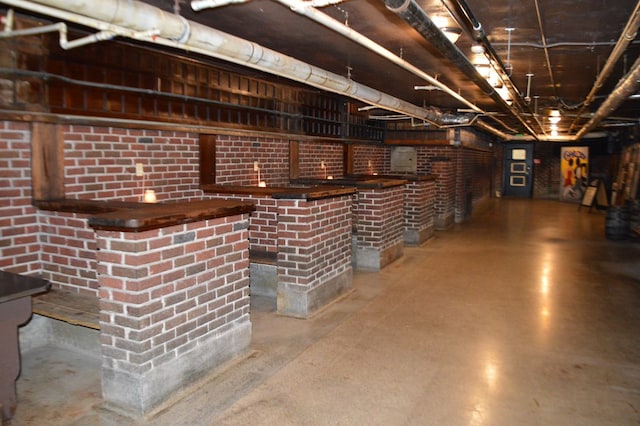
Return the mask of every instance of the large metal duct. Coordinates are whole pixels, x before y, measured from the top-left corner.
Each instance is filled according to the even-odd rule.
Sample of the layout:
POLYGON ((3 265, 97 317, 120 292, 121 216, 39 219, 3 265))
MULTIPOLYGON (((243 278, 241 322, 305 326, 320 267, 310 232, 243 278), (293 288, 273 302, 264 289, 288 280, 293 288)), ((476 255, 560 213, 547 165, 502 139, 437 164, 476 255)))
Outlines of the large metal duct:
POLYGON ((576 134, 576 139, 580 139, 588 132, 598 125, 604 119, 610 115, 630 96, 638 91, 640 87, 640 58, 638 58, 628 73, 619 83, 602 105, 598 109, 591 118, 576 134))

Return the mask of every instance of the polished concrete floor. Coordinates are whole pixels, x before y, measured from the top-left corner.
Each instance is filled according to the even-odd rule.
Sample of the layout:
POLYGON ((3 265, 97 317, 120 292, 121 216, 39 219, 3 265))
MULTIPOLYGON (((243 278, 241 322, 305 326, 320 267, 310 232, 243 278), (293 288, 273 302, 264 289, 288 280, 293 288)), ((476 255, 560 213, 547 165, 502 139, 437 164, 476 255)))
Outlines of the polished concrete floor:
POLYGON ((145 420, 130 420, 101 405, 99 361, 59 347, 46 347, 31 351, 23 356, 23 371, 18 383, 19 411, 9 425, 105 425, 140 424, 175 425, 640 425, 640 243, 606 241, 604 213, 581 211, 574 204, 502 198, 492 201, 469 222, 441 233, 420 247, 406 248, 403 257, 378 273, 355 273, 353 292, 307 321, 277 316, 270 301, 256 299, 252 315, 254 337, 251 351, 185 391, 145 420))

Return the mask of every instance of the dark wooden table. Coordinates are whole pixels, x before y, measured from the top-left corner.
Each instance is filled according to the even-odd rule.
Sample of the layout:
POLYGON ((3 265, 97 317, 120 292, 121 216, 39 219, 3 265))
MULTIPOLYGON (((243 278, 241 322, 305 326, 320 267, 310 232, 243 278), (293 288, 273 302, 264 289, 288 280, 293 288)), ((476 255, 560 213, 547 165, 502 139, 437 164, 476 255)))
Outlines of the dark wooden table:
POLYGON ((16 380, 20 371, 20 359, 18 335, 18 327, 31 318, 31 295, 46 291, 51 286, 47 280, 1 271, 0 272, 0 396, 0 407, 2 411, 2 419, 7 420, 13 417, 16 407, 16 380))

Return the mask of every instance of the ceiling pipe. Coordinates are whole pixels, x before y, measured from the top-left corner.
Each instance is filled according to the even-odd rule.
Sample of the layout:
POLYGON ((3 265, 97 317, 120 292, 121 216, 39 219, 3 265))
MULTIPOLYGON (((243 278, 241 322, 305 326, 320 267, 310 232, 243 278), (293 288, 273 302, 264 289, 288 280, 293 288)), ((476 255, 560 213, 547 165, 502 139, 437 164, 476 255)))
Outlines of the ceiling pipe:
POLYGON ((637 92, 640 87, 640 58, 638 58, 624 78, 620 80, 616 87, 602 105, 598 109, 589 120, 577 133, 575 139, 580 139, 589 131, 598 125, 604 119, 616 110, 628 97, 637 92))
POLYGON ((393 63, 421 78, 425 80, 435 87, 441 90, 473 110, 478 113, 482 114, 486 113, 479 107, 463 97, 440 81, 411 64, 370 39, 322 12, 312 6, 311 2, 296 0, 275 0, 288 7, 293 11, 314 21, 332 30, 357 43, 393 63))
POLYGON ((550 81, 553 91, 554 97, 557 98, 557 89, 554 75, 549 53, 549 49, 546 47, 547 43, 546 37, 542 21, 542 17, 538 0, 534 0, 538 26, 542 43, 545 47, 543 49, 544 54, 550 81))
POLYGON ((115 0, 107 2, 87 2, 83 0, 39 0, 35 1, 15 0, 0 0, 3 3, 40 14, 54 17, 101 30, 108 30, 127 36, 128 31, 132 34, 143 34, 148 31, 157 32, 157 35, 137 38, 151 43, 193 52, 238 64, 293 80, 319 89, 349 97, 365 103, 427 121, 437 126, 440 120, 441 113, 415 105, 328 71, 295 59, 257 44, 191 21, 142 2, 133 0, 115 0))
POLYGON ((527 104, 523 103, 520 94, 515 85, 512 81, 506 67, 495 50, 492 43, 488 39, 487 35, 482 25, 475 16, 468 5, 465 0, 441 0, 449 12, 454 18, 466 31, 471 37, 475 41, 481 45, 487 57, 494 62, 503 82, 505 82, 513 98, 514 102, 517 102, 518 106, 521 110, 526 110, 536 121, 541 133, 544 133, 543 126, 527 104))
POLYGON ((198 11, 209 8, 215 8, 237 3, 244 3, 250 0, 193 0, 191 3, 191 7, 194 11, 198 11))
MULTIPOLYGON (((12 24, 11 19, 2 19, 0 16, 0 23, 7 22, 4 30, 0 32, 0 39, 24 36, 43 34, 51 32, 58 32, 59 42, 60 47, 65 50, 69 50, 98 42, 110 40, 119 35, 111 30, 100 31, 94 34, 68 41, 68 29, 66 23, 60 23, 17 30, 10 29, 12 24)), ((136 33, 134 37, 138 39, 145 36, 152 36, 156 33, 153 31, 149 31, 142 33, 136 33)))
MULTIPOLYGON (((441 90, 462 103, 470 107, 471 111, 480 114, 485 115, 505 128, 515 133, 517 131, 496 117, 490 115, 440 81, 411 64, 365 36, 318 10, 314 6, 317 1, 289 0, 275 0, 288 7, 293 11, 306 17, 336 32, 357 43, 395 64, 419 77, 424 79, 429 82, 432 86, 415 86, 414 90, 441 90)), ((503 135, 506 133, 491 131, 496 135, 503 135)), ((444 122, 441 127, 448 125, 444 122)), ((486 124, 486 127, 492 128, 490 125, 486 124)))
POLYGON ((422 8, 413 0, 383 0, 388 9, 401 17, 427 40, 446 58, 451 62, 480 88, 506 112, 510 114, 518 120, 530 135, 537 137, 537 134, 525 120, 498 94, 487 80, 481 76, 476 68, 460 50, 452 43, 447 38, 433 22, 422 8))
POLYGON ((599 74, 592 88, 586 97, 581 108, 578 112, 569 129, 570 132, 575 126, 577 122, 586 108, 593 100, 597 93, 613 71, 615 65, 619 60, 628 46, 633 42, 640 27, 640 0, 636 5, 616 44, 608 58, 603 68, 599 74))
MULTIPOLYGON (((432 110, 417 106, 338 75, 295 59, 257 44, 205 26, 139 1, 131 0, 115 0, 108 2, 91 3, 81 0, 0 0, 3 3, 39 14, 54 17, 81 25, 106 31, 112 31, 124 37, 128 37, 154 44, 180 49, 238 64, 303 83, 313 87, 359 100, 367 104, 439 125, 441 114, 432 110)), ((486 130, 497 136, 502 136, 502 132, 486 124, 486 130)))

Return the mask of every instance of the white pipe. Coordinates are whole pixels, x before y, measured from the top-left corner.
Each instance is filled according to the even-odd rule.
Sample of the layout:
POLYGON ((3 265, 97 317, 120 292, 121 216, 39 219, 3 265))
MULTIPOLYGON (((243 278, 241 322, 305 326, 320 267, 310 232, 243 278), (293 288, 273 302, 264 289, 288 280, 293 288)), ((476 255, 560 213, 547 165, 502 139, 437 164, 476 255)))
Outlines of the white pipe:
POLYGON ((0 38, 7 38, 40 34, 57 31, 59 34, 59 43, 62 48, 66 50, 96 42, 110 39, 116 36, 115 33, 108 31, 102 31, 95 34, 77 39, 69 42, 67 38, 67 26, 63 22, 49 25, 18 30, 8 30, 7 28, 2 32, 0 34, 0 38))
POLYGON ((310 6, 318 8, 320 7, 324 7, 344 2, 346 0, 310 0, 309 2, 310 6))
POLYGON ((276 0, 280 3, 287 6, 293 11, 306 17, 338 33, 363 46, 393 63, 399 66, 430 83, 478 113, 484 113, 484 111, 430 75, 404 60, 370 39, 313 7, 311 1, 289 0, 276 0))
MULTIPOLYGON (((0 38, 7 38, 32 35, 58 31, 59 35, 59 45, 65 50, 69 50, 78 47, 98 42, 112 39, 118 35, 115 31, 106 30, 70 41, 68 41, 68 29, 66 23, 59 23, 37 27, 28 28, 19 30, 11 30, 10 22, 8 21, 4 31, 0 32, 0 38)), ((139 38, 142 36, 151 36, 155 32, 146 32, 143 34, 138 33, 135 38, 139 38)))
POLYGON ((249 0, 193 0, 191 3, 191 8, 195 11, 200 11, 204 9, 222 7, 230 4, 239 3, 244 3, 249 0))

